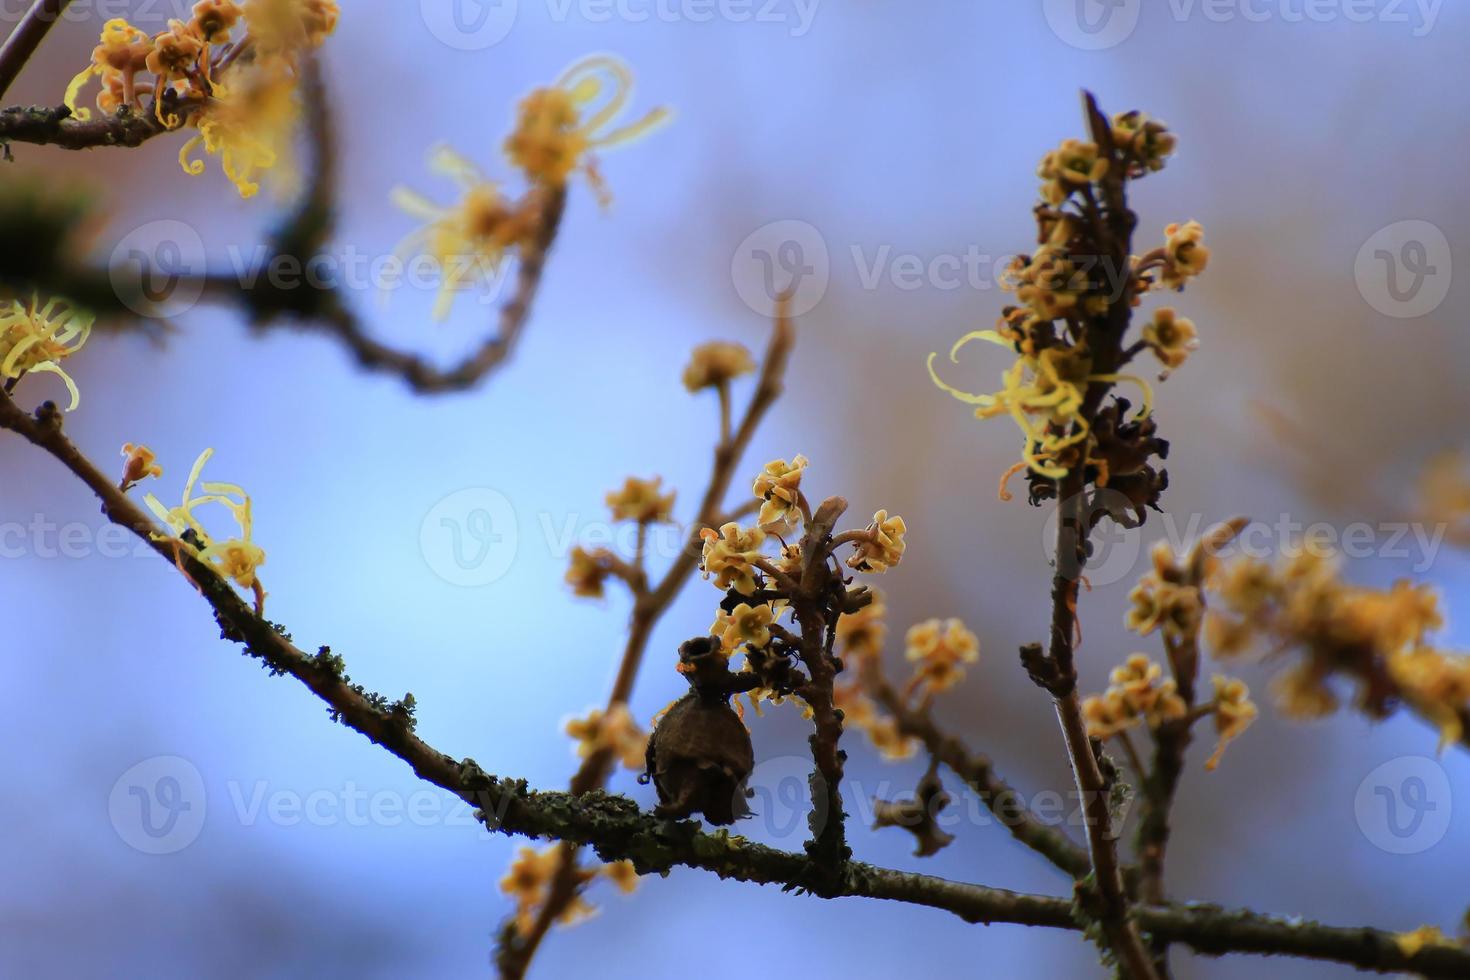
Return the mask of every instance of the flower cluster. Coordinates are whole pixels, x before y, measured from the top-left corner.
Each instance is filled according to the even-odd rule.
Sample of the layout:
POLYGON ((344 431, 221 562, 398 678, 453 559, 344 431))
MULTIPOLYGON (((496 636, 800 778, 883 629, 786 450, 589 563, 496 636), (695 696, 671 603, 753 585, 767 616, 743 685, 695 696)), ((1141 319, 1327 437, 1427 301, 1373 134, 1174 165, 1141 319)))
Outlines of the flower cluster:
POLYGON ((206 449, 197 458, 186 481, 181 504, 173 508, 166 507, 151 493, 145 495, 144 504, 172 531, 171 541, 176 551, 188 554, 223 578, 253 592, 258 613, 263 606, 265 593, 256 572, 266 561, 265 552, 252 541, 253 520, 251 498, 236 484, 201 481, 202 468, 213 454, 213 449, 206 449), (194 511, 209 503, 219 504, 230 512, 238 527, 237 535, 220 540, 212 538, 194 511), (204 492, 195 497, 196 487, 204 492))
POLYGON ((794 523, 802 508, 806 506, 800 490, 800 483, 808 463, 807 457, 797 454, 790 463, 778 459, 766 464, 762 472, 753 483, 753 494, 762 501, 757 519, 759 524, 764 527, 775 525, 788 526, 794 523))
POLYGON ((216 157, 242 197, 251 197, 260 189, 256 178, 285 159, 299 111, 296 87, 302 54, 321 45, 334 30, 340 13, 336 0, 248 0, 243 5, 232 0, 198 0, 188 21, 171 19, 166 30, 150 35, 118 17, 106 22, 89 64, 70 81, 64 101, 77 119, 89 119, 92 110, 77 104, 84 87, 95 77, 102 86, 95 103, 103 112, 142 111, 142 97, 151 96, 153 117, 170 129, 193 125, 198 131, 179 152, 180 165, 190 175, 204 172, 204 162, 190 156, 197 147, 216 157), (237 24, 244 28, 241 38, 231 39, 237 24))
POLYGON ((618 59, 598 55, 576 63, 553 86, 536 89, 522 101, 515 130, 505 143, 505 151, 512 164, 522 170, 531 189, 517 200, 507 196, 475 164, 447 146, 437 146, 429 152, 429 168, 459 185, 460 197, 453 205, 442 205, 404 186, 391 192, 392 203, 424 224, 402 240, 395 253, 401 258, 420 253, 433 259, 440 272, 440 288, 432 316, 441 321, 448 316, 456 292, 470 287, 493 288, 508 257, 531 248, 542 233, 549 193, 559 193, 573 169, 585 172, 601 197, 606 193, 589 154, 593 148, 613 146, 649 130, 668 115, 664 109, 656 110, 639 122, 610 132, 606 127, 622 112, 631 89, 631 73, 618 59))
MULTIPOLYGON (((524 935, 534 928, 536 916, 547 900, 555 878, 561 871, 563 863, 560 845, 553 845, 539 850, 525 846, 521 847, 506 874, 500 881, 500 890, 516 903, 515 921, 517 929, 524 935)), ((636 890, 638 875, 630 861, 618 861, 595 869, 577 868, 568 872, 575 876, 574 893, 557 919, 557 923, 564 926, 574 924, 595 914, 596 910, 582 894, 582 888, 600 876, 607 878, 625 895, 636 890)))
POLYGON ((906 549, 905 536, 907 529, 904 519, 896 515, 890 517, 885 509, 874 513, 873 522, 861 533, 861 537, 857 540, 854 553, 847 558, 847 566, 861 572, 881 573, 899 564, 906 549))
MULTIPOLYGON (((932 382, 957 399, 975 407, 976 418, 1010 417, 1024 436, 1020 463, 1006 474, 1025 468, 1038 480, 1057 481, 1080 465, 1088 470, 1088 480, 1105 487, 1108 475, 1098 432, 1098 390, 1125 381, 1144 391, 1140 419, 1150 415, 1152 393, 1145 379, 1119 370, 1138 350, 1150 349, 1169 370, 1180 366, 1196 345, 1196 327, 1170 310, 1160 310, 1145 328, 1138 347, 1124 351, 1116 324, 1153 288, 1177 288, 1204 269, 1209 257, 1198 222, 1168 226, 1165 246, 1140 257, 1123 254, 1107 226, 1107 216, 1123 198, 1123 183, 1161 169, 1176 141, 1163 125, 1136 111, 1113 118, 1106 151, 1096 143, 1070 139, 1046 155, 1038 169, 1042 202, 1036 209, 1039 245, 1033 254, 1016 257, 1002 285, 1015 293, 1018 305, 1006 307, 995 329, 969 331, 952 346, 948 359, 957 365, 961 351, 974 340, 1008 347, 1018 358, 1002 374, 998 391, 977 393, 946 383, 936 371, 937 354, 930 354, 928 365, 932 382)), ((1001 497, 1010 499, 1002 479, 1001 497)))
POLYGON ((1158 542, 1151 551, 1152 569, 1144 574, 1129 595, 1132 606, 1125 618, 1125 625, 1143 637, 1160 629, 1167 640, 1174 641, 1197 634, 1204 612, 1204 604, 1200 588, 1191 581, 1166 542, 1158 542))
POLYGON ((576 750, 579 757, 585 759, 596 753, 609 753, 619 759, 626 768, 638 770, 643 769, 648 737, 633 720, 626 705, 619 703, 607 711, 594 709, 585 718, 568 720, 565 725, 566 734, 576 741, 576 750))
POLYGON ((564 579, 577 597, 601 599, 605 596, 605 582, 612 573, 609 560, 613 556, 605 549, 588 550, 580 546, 575 546, 571 549, 569 566, 564 579))
POLYGON ((1357 683, 1356 705, 1372 717, 1385 717, 1399 701, 1405 703, 1440 728, 1442 746, 1464 739, 1470 714, 1470 657, 1437 649, 1428 640, 1444 623, 1434 590, 1402 580, 1385 589, 1356 586, 1342 580, 1335 556, 1318 547, 1306 547, 1274 565, 1256 559, 1239 559, 1218 572, 1212 584, 1223 608, 1211 611, 1205 619, 1205 637, 1219 657, 1235 656, 1260 643, 1277 651, 1297 651, 1300 657, 1274 680, 1283 710, 1296 717, 1317 717, 1334 711, 1340 702, 1329 682, 1334 675, 1349 677, 1357 683))
POLYGON ((754 371, 755 364, 748 349, 738 343, 722 341, 711 341, 695 348, 690 361, 683 373, 683 382, 687 390, 693 392, 708 388, 716 388, 726 385, 735 378, 754 371))
POLYGON ((1214 717, 1218 740, 1216 748, 1204 765, 1210 770, 1215 769, 1228 743, 1243 733, 1257 717, 1258 711, 1242 681, 1217 675, 1213 678, 1213 699, 1193 712, 1180 694, 1174 679, 1163 677, 1163 668, 1143 653, 1135 653, 1109 674, 1110 685, 1103 694, 1085 697, 1082 707, 1090 737, 1106 740, 1142 723, 1152 732, 1168 724, 1191 723, 1201 717, 1214 717))
POLYGON ((607 493, 605 499, 615 521, 633 521, 640 524, 665 523, 672 521, 671 513, 675 498, 674 491, 664 494, 660 493, 662 480, 659 476, 646 480, 629 476, 621 489, 607 493))
POLYGON ((60 366, 60 362, 75 354, 88 339, 94 320, 93 316, 62 300, 53 298, 43 305, 34 294, 28 304, 12 299, 0 301, 0 379, 10 386, 29 373, 52 373, 61 378, 70 395, 68 410, 75 410, 81 398, 74 381, 60 366))
POLYGON ((710 629, 710 634, 719 638, 721 649, 727 656, 746 644, 756 648, 763 648, 770 643, 772 633, 771 628, 779 613, 770 602, 752 605, 741 601, 728 611, 721 607, 710 629))
POLYGON ((664 108, 656 108, 637 121, 623 126, 613 126, 626 107, 633 88, 632 75, 626 65, 616 58, 604 55, 589 57, 570 66, 552 86, 535 89, 520 102, 515 130, 505 141, 505 151, 512 164, 521 169, 532 183, 559 188, 575 170, 583 171, 605 202, 606 195, 590 151, 628 143, 666 121, 671 114, 664 108))
POLYGON ((756 576, 759 564, 763 560, 762 549, 767 535, 759 528, 744 529, 736 522, 726 522, 718 531, 708 528, 701 529, 700 536, 703 542, 701 564, 706 578, 713 576, 715 584, 722 590, 734 590, 744 595, 753 595, 757 590, 756 576))
POLYGON ((876 660, 880 655, 887 632, 886 616, 887 612, 882 593, 873 588, 871 600, 867 605, 855 612, 842 615, 835 626, 835 637, 837 648, 845 659, 863 662, 876 660))
POLYGON ((910 690, 923 690, 927 696, 948 690, 962 681, 965 675, 964 665, 974 663, 979 659, 979 640, 957 617, 944 620, 932 619, 911 627, 905 635, 906 658, 914 664, 914 674, 909 685, 910 690))
POLYGON ((1107 739, 1142 722, 1153 730, 1165 722, 1183 719, 1188 713, 1188 706, 1178 692, 1174 679, 1163 679, 1162 667, 1141 653, 1135 653, 1128 658, 1123 665, 1112 670, 1109 677, 1110 685, 1102 695, 1088 696, 1083 702, 1083 714, 1087 721, 1089 734, 1094 738, 1107 739))
POLYGON ((1258 715, 1258 709, 1249 698, 1249 690, 1243 681, 1216 675, 1212 678, 1214 698, 1210 706, 1214 718, 1219 742, 1215 750, 1206 763, 1206 768, 1212 770, 1217 766, 1228 743, 1245 731, 1258 715))

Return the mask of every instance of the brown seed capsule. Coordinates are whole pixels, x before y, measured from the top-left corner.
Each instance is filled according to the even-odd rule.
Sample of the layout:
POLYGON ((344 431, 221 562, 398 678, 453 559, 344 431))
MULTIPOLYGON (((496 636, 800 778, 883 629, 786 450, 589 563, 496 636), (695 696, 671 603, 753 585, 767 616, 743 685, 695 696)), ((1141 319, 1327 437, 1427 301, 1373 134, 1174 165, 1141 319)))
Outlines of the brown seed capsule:
POLYGON ((693 689, 670 708, 658 722, 649 740, 646 757, 647 771, 654 784, 660 801, 655 811, 659 816, 679 818, 701 813, 712 825, 727 825, 749 814, 745 783, 754 765, 752 742, 743 723, 729 704, 728 688, 717 681, 723 659, 705 637, 681 647, 681 670, 690 679, 693 689))

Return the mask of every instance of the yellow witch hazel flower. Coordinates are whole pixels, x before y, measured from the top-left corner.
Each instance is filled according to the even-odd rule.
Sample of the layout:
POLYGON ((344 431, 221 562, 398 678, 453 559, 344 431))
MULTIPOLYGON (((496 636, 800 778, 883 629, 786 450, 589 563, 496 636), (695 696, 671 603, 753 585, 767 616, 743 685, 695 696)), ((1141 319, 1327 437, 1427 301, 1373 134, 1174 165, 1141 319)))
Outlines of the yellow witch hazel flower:
POLYGON ((139 93, 135 79, 138 74, 148 70, 147 63, 153 48, 153 42, 149 35, 122 18, 114 18, 105 22, 100 37, 100 42, 93 50, 91 62, 70 81, 62 101, 78 121, 87 121, 92 117, 91 109, 77 105, 82 90, 93 76, 102 78, 105 93, 113 81, 121 86, 124 104, 135 104, 139 93))
POLYGON ((644 524, 670 521, 676 493, 661 494, 662 478, 642 479, 630 476, 625 479, 624 486, 619 490, 605 494, 605 501, 612 513, 613 519, 619 521, 629 520, 644 524))
MULTIPOLYGON (((945 383, 933 367, 938 354, 930 353, 928 363, 929 376, 937 386, 960 401, 976 406, 975 417, 982 419, 1009 414, 1025 435, 1023 460, 1035 473, 1054 480, 1065 476, 1067 468, 1053 461, 1061 451, 1085 441, 1091 429, 1079 414, 1088 385, 1094 382, 1132 382, 1144 392, 1140 418, 1151 414, 1152 390, 1144 379, 1130 374, 1093 373, 1086 353, 1072 348, 1050 347, 1037 354, 1023 353, 1002 376, 1003 388, 991 394, 970 393, 945 383)), ((949 356, 952 363, 958 363, 959 352, 972 341, 983 340, 1013 349, 1015 341, 994 330, 980 330, 963 335, 953 346, 949 356)))
POLYGON ((577 742, 576 749, 578 756, 584 759, 598 752, 607 752, 619 758, 625 767, 632 769, 644 768, 648 736, 639 728, 625 704, 617 704, 608 712, 593 708, 585 718, 568 720, 565 725, 565 733, 577 742))
POLYGON ((719 610, 715 621, 710 628, 710 634, 720 638, 722 650, 728 656, 744 643, 759 648, 767 646, 771 639, 771 627, 778 613, 769 602, 753 605, 741 602, 731 611, 719 610))
POLYGON ((9 387, 29 373, 54 373, 62 379, 71 396, 67 411, 75 410, 80 399, 76 384, 58 364, 78 351, 87 340, 95 318, 64 300, 53 298, 43 305, 34 294, 28 304, 15 300, 0 301, 0 376, 9 387))
POLYGON ((965 677, 964 665, 975 663, 979 655, 979 640, 957 617, 944 620, 932 619, 911 627, 905 636, 906 658, 915 664, 915 672, 909 686, 910 691, 921 688, 930 694, 946 691, 960 683, 965 677))
POLYGON ((701 565, 706 578, 713 575, 717 587, 723 590, 735 589, 744 595, 752 595, 756 590, 754 575, 754 562, 761 558, 761 548, 767 535, 759 528, 743 529, 736 522, 727 522, 717 531, 711 528, 703 528, 699 534, 703 543, 701 565))
POLYGON ((889 516, 887 510, 878 510, 866 531, 866 536, 856 542, 855 551, 847 560, 847 566, 861 572, 879 574, 900 563, 906 548, 905 536, 907 529, 903 518, 897 515, 889 516))
POLYGON ((555 188, 563 186, 571 173, 579 169, 585 172, 602 202, 607 204, 607 193, 588 153, 595 149, 609 148, 630 142, 665 122, 671 115, 666 108, 656 108, 636 122, 619 127, 612 125, 625 109, 633 87, 632 73, 622 61, 609 55, 592 55, 570 66, 552 86, 532 90, 520 103, 515 131, 507 138, 504 149, 513 164, 523 171, 532 183, 555 188))
POLYGON ((476 165, 448 146, 440 145, 430 150, 428 159, 431 171, 454 180, 462 190, 460 200, 452 206, 439 205, 424 196, 403 186, 391 191, 391 201, 407 214, 424 222, 422 227, 405 238, 394 252, 401 259, 420 251, 434 260, 439 267, 441 285, 432 316, 441 321, 447 317, 456 291, 474 286, 492 288, 508 252, 533 239, 540 223, 540 202, 533 196, 520 203, 511 202, 502 194, 497 183, 486 177, 476 165))
MULTIPOLYGON (((179 153, 179 163, 186 173, 197 176, 206 170, 204 161, 191 156, 200 146, 209 155, 218 157, 225 173, 243 199, 257 195, 260 175, 290 160, 291 140, 300 113, 295 80, 283 59, 266 59, 233 68, 226 82, 215 82, 212 98, 197 113, 194 120, 199 132, 184 144, 179 153)), ((277 173, 284 176, 283 186, 290 186, 294 167, 282 166, 277 173)))
POLYGON ((203 467, 213 454, 213 448, 204 450, 196 460, 186 481, 181 505, 168 509, 151 493, 144 495, 144 503, 173 533, 177 548, 183 549, 221 576, 254 593, 257 613, 263 608, 265 592, 257 576, 257 569, 267 561, 264 551, 252 541, 251 499, 242 488, 234 484, 199 481, 203 467), (210 536, 195 514, 197 507, 209 503, 219 503, 230 511, 239 528, 239 536, 217 541, 210 536), (194 496, 196 486, 204 493, 194 496))
POLYGON ((762 527, 778 524, 791 524, 798 509, 801 497, 800 484, 808 463, 807 458, 799 454, 788 463, 784 460, 775 460, 766 464, 753 485, 753 494, 762 501, 757 520, 762 527))
POLYGON ((734 342, 714 341, 696 347, 682 377, 686 389, 692 393, 703 389, 725 385, 735 378, 755 371, 755 363, 748 349, 742 345, 734 342))

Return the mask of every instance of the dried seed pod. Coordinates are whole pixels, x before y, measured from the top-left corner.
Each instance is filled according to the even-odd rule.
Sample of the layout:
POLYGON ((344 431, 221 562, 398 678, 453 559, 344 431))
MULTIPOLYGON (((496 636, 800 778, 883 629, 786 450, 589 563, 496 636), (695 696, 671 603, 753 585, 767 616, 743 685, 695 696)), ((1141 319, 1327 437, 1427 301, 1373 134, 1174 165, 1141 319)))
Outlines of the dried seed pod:
POLYGON ((647 773, 654 783, 660 801, 655 811, 660 816, 681 818, 701 813, 712 825, 726 825, 748 815, 746 781, 754 765, 752 742, 742 721, 729 704, 729 687, 720 680, 728 677, 728 665, 708 637, 702 637, 682 645, 680 670, 690 679, 692 690, 668 709, 657 724, 649 740, 646 757, 647 773))

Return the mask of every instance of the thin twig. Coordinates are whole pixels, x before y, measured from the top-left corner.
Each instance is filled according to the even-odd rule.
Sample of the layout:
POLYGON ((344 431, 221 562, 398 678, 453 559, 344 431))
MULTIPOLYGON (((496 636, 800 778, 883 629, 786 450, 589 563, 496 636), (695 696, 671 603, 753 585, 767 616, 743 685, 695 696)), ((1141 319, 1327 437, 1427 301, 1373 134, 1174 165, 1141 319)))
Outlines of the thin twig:
POLYGON ((1091 870, 1091 863, 1087 853, 1061 830, 1043 823, 1026 805, 1022 797, 995 770, 988 756, 974 753, 958 738, 943 732, 928 709, 911 707, 882 675, 874 658, 862 668, 861 678, 866 689, 897 723, 900 734, 919 739, 929 754, 936 758, 966 783, 1013 837, 1038 853, 1073 878, 1081 878, 1091 870))
POLYGON ((3 97, 52 27, 69 4, 71 0, 36 0, 0 48, 0 97, 3 97))
MULTIPOLYGON (((607 712, 629 701, 653 628, 695 571, 701 550, 699 531, 717 523, 737 465, 763 417, 779 395, 795 335, 783 305, 778 308, 775 326, 764 357, 761 374, 738 429, 732 434, 729 421, 730 394, 727 384, 720 385, 720 437, 715 449, 713 469, 685 547, 654 588, 635 589, 634 606, 622 657, 607 703, 607 712)), ((559 849, 559 862, 547 895, 529 929, 522 935, 512 923, 503 931, 496 962, 502 978, 522 978, 552 925, 559 919, 579 891, 578 847, 564 843, 559 849)), ((603 786, 611 772, 613 754, 607 750, 591 752, 572 778, 570 791, 577 796, 603 786)))

